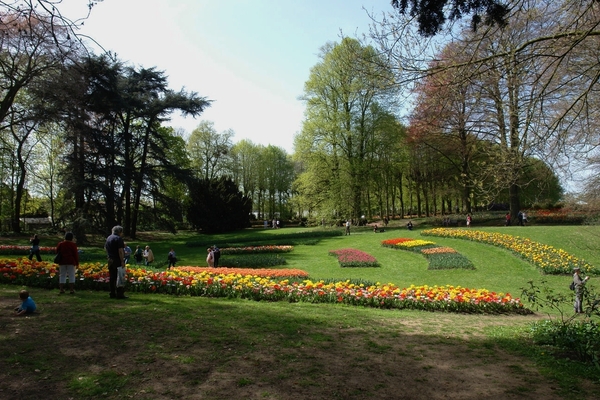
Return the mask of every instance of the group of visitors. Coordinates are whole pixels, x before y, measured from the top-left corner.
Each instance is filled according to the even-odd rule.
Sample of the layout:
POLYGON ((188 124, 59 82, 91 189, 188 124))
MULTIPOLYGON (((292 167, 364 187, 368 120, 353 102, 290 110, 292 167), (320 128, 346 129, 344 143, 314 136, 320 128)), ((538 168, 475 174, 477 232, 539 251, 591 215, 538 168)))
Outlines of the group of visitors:
MULTIPOLYGON (((519 226, 525 226, 525 222, 526 224, 528 222, 527 215, 525 211, 519 211, 517 215, 519 226)), ((507 212, 505 216, 505 226, 511 226, 511 216, 510 212, 507 212)))
MULTIPOLYGON (((137 245, 134 253, 123 239, 123 228, 119 226, 114 226, 104 245, 108 260, 109 280, 109 297, 116 299, 128 299, 125 294, 126 268, 132 254, 138 266, 143 261, 147 267, 155 260, 154 254, 148 244, 143 250, 137 245)), ((68 289, 70 294, 75 294, 75 273, 79 263, 79 252, 72 232, 66 232, 64 238, 56 247, 56 255, 53 261, 59 265, 59 295, 65 294, 65 287, 68 278, 68 289)), ((19 294, 21 305, 15 308, 15 315, 19 316, 36 312, 36 305, 27 290, 21 290, 19 294)), ((29 257, 31 261, 35 255, 37 261, 41 262, 40 245, 40 239, 36 233, 30 239, 31 247, 29 257)), ((214 245, 208 249, 207 263, 212 267, 219 267, 220 249, 214 245)), ((175 250, 170 248, 167 258, 167 270, 174 268, 177 261, 175 250)))

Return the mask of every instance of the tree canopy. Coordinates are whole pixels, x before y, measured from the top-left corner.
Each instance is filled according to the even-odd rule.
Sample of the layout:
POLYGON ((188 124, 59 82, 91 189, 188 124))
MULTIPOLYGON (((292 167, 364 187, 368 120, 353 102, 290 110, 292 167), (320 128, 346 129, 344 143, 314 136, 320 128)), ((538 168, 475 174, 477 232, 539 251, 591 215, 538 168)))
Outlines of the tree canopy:
POLYGON ((460 19, 467 15, 471 15, 471 25, 474 30, 482 23, 489 25, 496 24, 500 26, 506 25, 506 18, 509 11, 507 4, 503 1, 497 0, 439 0, 435 1, 427 0, 392 0, 391 5, 403 14, 408 13, 411 17, 416 17, 419 31, 423 36, 431 36, 437 34, 443 27, 446 22, 460 19))

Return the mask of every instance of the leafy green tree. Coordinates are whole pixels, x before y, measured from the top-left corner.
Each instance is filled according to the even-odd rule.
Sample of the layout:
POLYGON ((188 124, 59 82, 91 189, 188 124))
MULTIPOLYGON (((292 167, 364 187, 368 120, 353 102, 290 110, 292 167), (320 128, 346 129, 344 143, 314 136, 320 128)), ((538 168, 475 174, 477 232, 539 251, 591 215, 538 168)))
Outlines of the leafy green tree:
POLYGON ((231 150, 232 156, 232 172, 233 180, 237 183, 244 195, 253 199, 256 193, 257 187, 257 172, 260 161, 260 146, 256 145, 251 141, 247 139, 244 139, 234 144, 231 150))
POLYGON ((228 232, 245 228, 250 226, 250 214, 252 210, 251 200, 240 192, 236 184, 230 178, 222 177, 214 180, 192 179, 189 183, 189 202, 187 206, 187 219, 194 228, 199 229, 206 233, 217 233, 228 232))
POLYGON ((294 169, 292 163, 284 149, 270 145, 262 150, 260 158, 261 164, 264 168, 268 200, 268 213, 271 218, 277 215, 281 218, 286 217, 287 203, 291 195, 291 188, 294 177, 294 169))
POLYGON ((231 157, 232 139, 235 133, 230 129, 219 134, 214 127, 214 123, 209 121, 201 121, 197 128, 193 130, 188 140, 187 148, 192 164, 193 171, 197 171, 196 176, 202 179, 209 180, 222 176, 226 176, 231 174, 231 157))
MULTIPOLYGON (((312 68, 302 99, 306 102, 306 120, 297 142, 299 147, 294 150, 306 158, 303 174, 313 174, 306 179, 301 178, 304 183, 308 183, 311 179, 322 183, 321 189, 327 202, 321 204, 322 211, 344 217, 358 219, 365 210, 366 187, 369 183, 364 180, 369 174, 369 164, 370 156, 376 149, 376 134, 382 110, 390 106, 390 84, 393 78, 390 71, 373 48, 361 45, 356 39, 344 38, 339 44, 329 43, 321 49, 320 62, 312 68)), ((298 191, 307 186, 297 185, 298 191)))

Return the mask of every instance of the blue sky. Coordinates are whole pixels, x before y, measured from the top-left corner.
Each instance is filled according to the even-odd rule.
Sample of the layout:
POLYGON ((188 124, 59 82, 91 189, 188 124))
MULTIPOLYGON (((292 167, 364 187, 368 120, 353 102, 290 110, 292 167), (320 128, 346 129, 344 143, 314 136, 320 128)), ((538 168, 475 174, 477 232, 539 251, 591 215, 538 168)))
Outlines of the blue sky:
MULTIPOLYGON (((293 136, 301 130, 304 106, 298 99, 309 76, 311 67, 318 63, 319 48, 329 41, 339 41, 341 32, 349 37, 368 33, 370 20, 365 9, 378 14, 392 10, 388 0, 104 0, 95 7, 80 32, 92 37, 106 49, 115 52, 120 59, 145 68, 155 67, 167 73, 171 89, 192 91, 215 101, 197 120, 173 115, 172 126, 184 129, 189 134, 201 120, 213 121, 218 132, 230 129, 235 130, 234 143, 245 138, 262 145, 272 144, 283 148, 289 153, 293 152, 293 136)), ((64 0, 61 11, 69 17, 81 16, 85 11, 86 0, 64 0)))

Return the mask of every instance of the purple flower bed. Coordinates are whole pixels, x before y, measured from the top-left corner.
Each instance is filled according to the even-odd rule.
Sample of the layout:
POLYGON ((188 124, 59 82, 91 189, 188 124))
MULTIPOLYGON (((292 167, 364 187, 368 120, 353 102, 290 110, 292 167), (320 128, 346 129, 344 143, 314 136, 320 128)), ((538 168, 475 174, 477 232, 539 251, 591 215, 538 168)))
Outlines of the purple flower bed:
POLYGON ((377 260, 372 256, 366 253, 359 250, 353 249, 342 249, 336 250, 329 251, 329 254, 337 257, 341 267, 379 267, 377 260))

